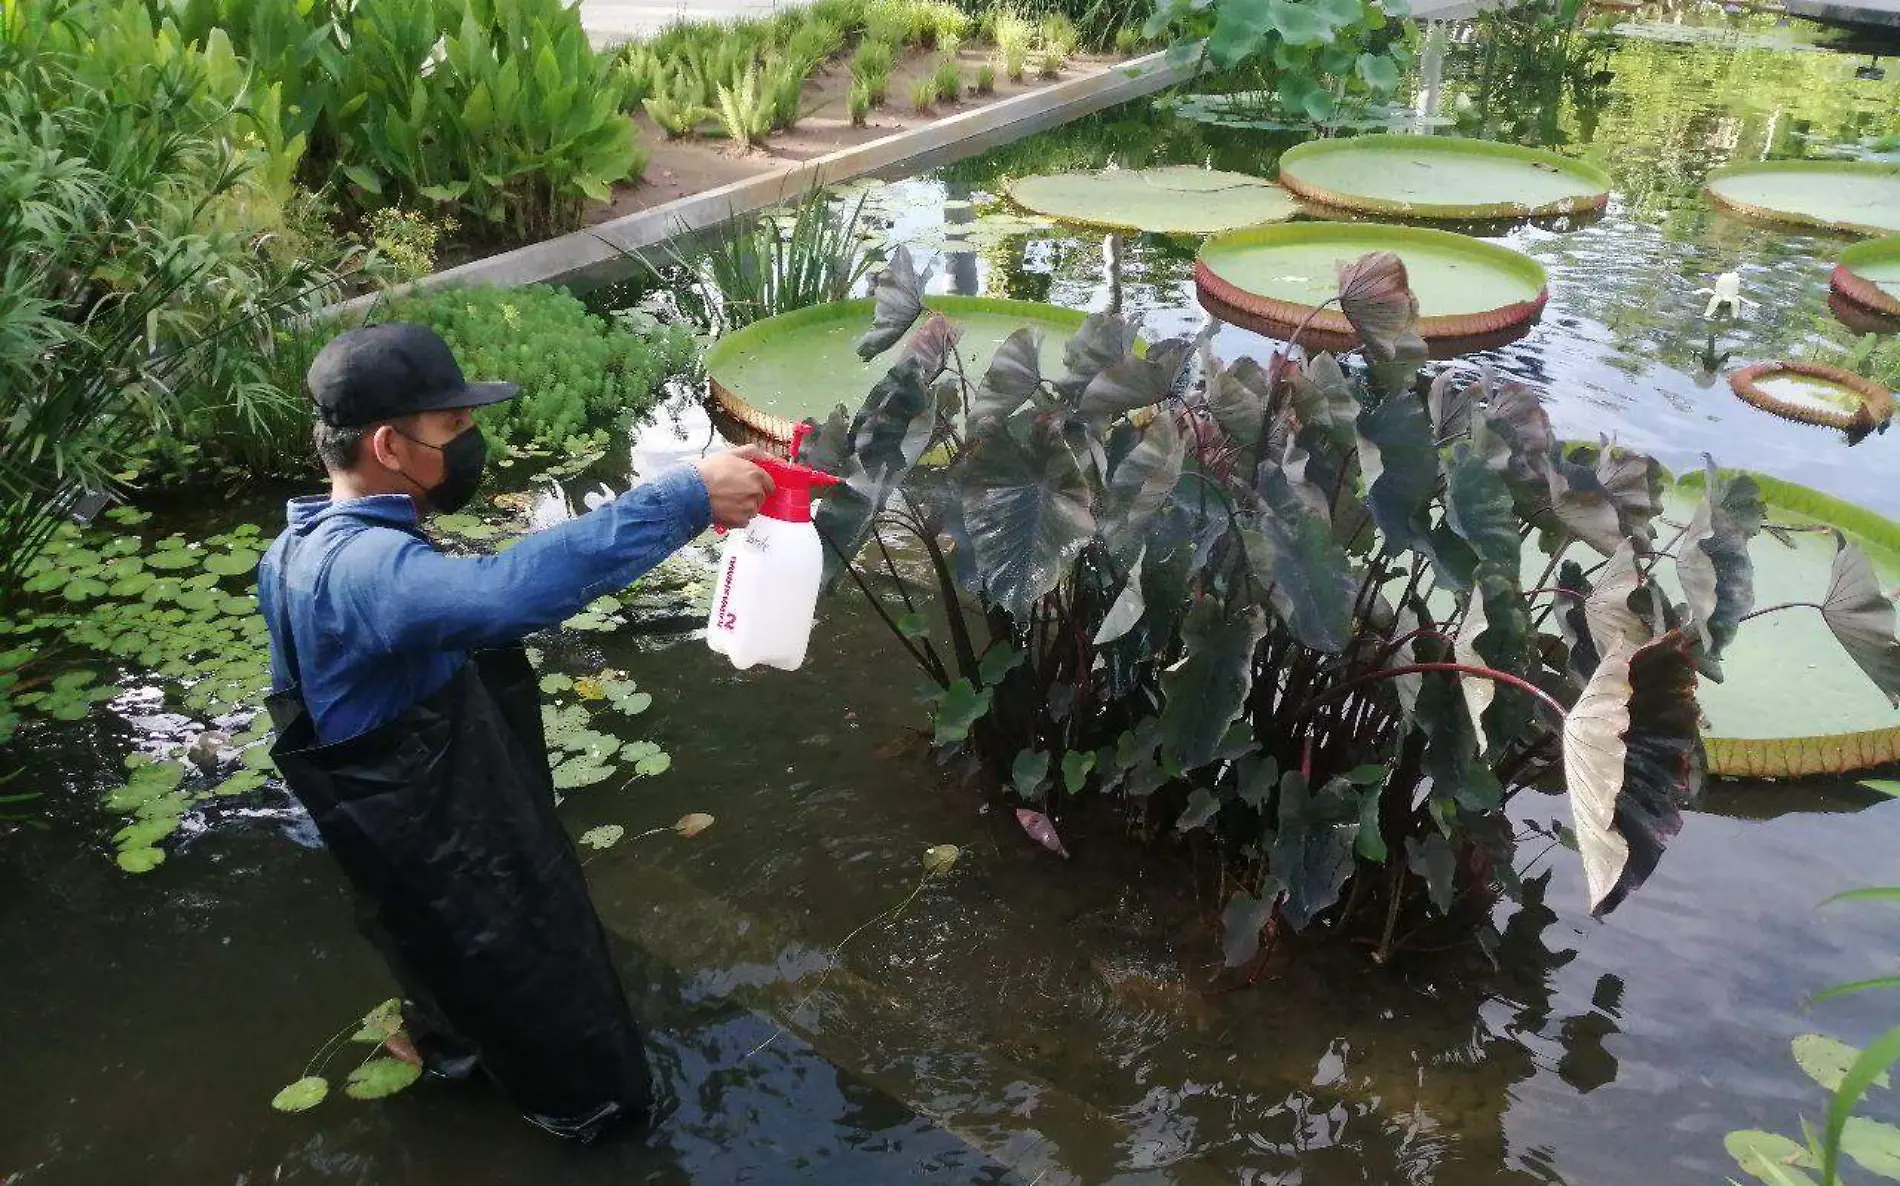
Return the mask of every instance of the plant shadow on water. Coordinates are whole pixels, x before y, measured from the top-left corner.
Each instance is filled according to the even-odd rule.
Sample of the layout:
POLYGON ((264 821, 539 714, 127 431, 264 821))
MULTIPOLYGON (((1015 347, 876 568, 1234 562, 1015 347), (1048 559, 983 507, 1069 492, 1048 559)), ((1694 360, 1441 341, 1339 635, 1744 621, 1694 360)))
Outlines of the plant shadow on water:
MULTIPOLYGON (((384 973, 350 929, 347 893, 295 812, 256 806, 222 817, 150 880, 118 873, 88 791, 112 775, 127 738, 76 731, 31 754, 19 787, 47 793, 46 829, 13 832, 0 868, 0 1180, 20 1183, 257 1181, 904 1182, 1709 1182, 1732 1173, 1721 1135, 1737 1127, 1777 1128, 1814 1099, 1787 1055, 1789 1038, 1819 1024, 1853 1042, 1880 1029, 1879 1002, 1849 998, 1801 1015, 1808 993, 1867 973, 1866 952, 1891 949, 1878 918, 1811 911, 1827 895, 1870 880, 1900 843, 1900 806, 1813 784, 1719 788, 1644 891, 1604 926, 1588 921, 1575 862, 1557 860, 1542 901, 1503 915, 1496 971, 1472 948, 1417 954, 1383 970, 1356 951, 1310 946, 1275 959, 1248 991, 1215 993, 1214 865, 1187 849, 1140 860, 1140 840, 1064 825, 1074 861, 1041 853, 927 756, 899 654, 857 605, 830 601, 805 671, 741 676, 699 646, 603 633, 562 640, 563 655, 629 671, 656 700, 641 725, 678 760, 664 778, 580 790, 562 809, 575 833, 612 822, 636 831, 703 809, 720 822, 689 845, 665 838, 600 854, 587 869, 651 1038, 670 1107, 655 1131, 588 1152, 551 1144, 483 1092, 426 1086, 373 1106, 339 1099, 301 1117, 273 1114, 265 1102, 333 1023, 387 994, 384 973), (966 855, 893 922, 864 932, 829 977, 833 946, 916 884, 920 852, 945 842, 966 855)), ((1552 310, 1524 341, 1476 359, 1547 388, 1559 430, 1581 438, 1607 431, 1679 468, 1718 436, 1722 457, 1892 513, 1900 507, 1878 438, 1858 446, 1754 412, 1696 374, 1704 334, 1696 288, 1733 269, 1759 308, 1719 332, 1738 362, 1848 342, 1825 308, 1825 274, 1843 239, 1757 228, 1711 211, 1698 196, 1702 172, 1734 155, 1796 155, 1863 139, 1900 105, 1894 85, 1849 87, 1846 59, 1617 39, 1601 49, 1602 70, 1527 121, 1492 122, 1511 76, 1466 39, 1449 46, 1438 103, 1466 94, 1492 136, 1556 141, 1610 169, 1618 185, 1607 217, 1585 228, 1511 227, 1502 237, 1551 269, 1552 310)), ((890 241, 978 218, 1007 174, 1184 161, 1261 172, 1299 136, 1208 127, 1161 117, 1145 106, 1104 115, 889 190, 890 241)), ((1191 241, 1014 228, 946 252, 945 288, 1147 312, 1157 333, 1195 328, 1191 241)), ((1216 349, 1263 355, 1260 338, 1227 328, 1216 349)), ((190 531, 188 513, 161 508, 157 526, 190 531)), ((1544 823, 1563 808, 1541 799, 1524 809, 1544 823)))

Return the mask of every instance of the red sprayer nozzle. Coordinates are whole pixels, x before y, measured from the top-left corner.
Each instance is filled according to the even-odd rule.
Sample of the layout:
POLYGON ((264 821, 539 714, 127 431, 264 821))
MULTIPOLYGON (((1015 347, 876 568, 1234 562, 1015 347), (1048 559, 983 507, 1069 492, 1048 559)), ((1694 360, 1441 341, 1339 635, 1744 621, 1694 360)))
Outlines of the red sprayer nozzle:
POLYGON ((772 477, 775 487, 762 504, 760 513, 776 520, 802 523, 811 521, 811 502, 814 492, 838 484, 842 479, 805 466, 769 458, 762 458, 754 461, 772 477))

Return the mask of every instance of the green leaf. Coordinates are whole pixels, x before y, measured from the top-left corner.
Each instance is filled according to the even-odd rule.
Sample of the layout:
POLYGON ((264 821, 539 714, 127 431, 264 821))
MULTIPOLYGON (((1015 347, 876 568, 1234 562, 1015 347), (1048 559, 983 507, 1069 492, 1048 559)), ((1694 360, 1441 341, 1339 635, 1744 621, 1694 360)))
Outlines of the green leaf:
POLYGON ((1359 798, 1359 829, 1355 839, 1355 850, 1360 857, 1373 863, 1383 863, 1388 857, 1388 847, 1383 839, 1381 823, 1382 786, 1374 786, 1362 792, 1359 798))
POLYGON ((1231 895, 1222 912, 1221 919, 1223 962, 1228 968, 1243 967, 1258 955, 1260 934, 1272 917, 1273 910, 1281 895, 1281 887, 1276 878, 1268 878, 1262 894, 1257 896, 1240 889, 1231 895))
POLYGON ((1160 721, 1160 736, 1168 754, 1186 771, 1207 764, 1221 744, 1230 724, 1239 716, 1251 685, 1253 650, 1266 629, 1265 617, 1258 607, 1249 606, 1228 617, 1215 597, 1205 597, 1190 610, 1181 626, 1186 658, 1160 676, 1165 699, 1160 721))
POLYGON ((1360 77, 1375 93, 1388 94, 1396 90, 1401 79, 1398 65, 1388 55, 1361 53, 1356 60, 1356 68, 1360 77))
POLYGON ((352 1041, 370 1043, 382 1043, 400 1031, 403 1024, 401 998, 389 998, 365 1014, 360 1023, 359 1029, 350 1037, 352 1041))
POLYGON ((239 770, 212 787, 213 792, 220 796, 234 796, 249 793, 264 785, 267 776, 263 770, 239 770))
POLYGON ((917 638, 926 636, 928 632, 928 625, 922 615, 911 611, 899 617, 896 622, 897 631, 904 638, 917 638))
POLYGON ((545 694, 554 694, 571 689, 574 685, 570 676, 558 673, 551 673, 541 677, 539 681, 539 689, 545 694))
MULTIPOLYGON (((1775 1174, 1789 1166, 1813 1167, 1814 1161, 1808 1150, 1796 1141, 1781 1135, 1757 1130, 1741 1130, 1728 1133, 1724 1139, 1724 1148, 1744 1172, 1771 1184, 1777 1181, 1775 1174)), ((1804 1180, 1804 1175, 1795 1180, 1804 1180)))
POLYGON ((1310 795, 1307 779, 1298 771, 1286 771, 1281 780, 1278 824, 1270 851, 1270 869, 1287 888, 1281 914, 1295 931, 1303 930, 1317 915, 1335 904, 1353 869, 1358 816, 1343 780, 1333 779, 1316 796, 1310 795))
POLYGON ((993 694, 990 688, 976 689, 968 680, 958 679, 946 689, 944 697, 933 717, 935 745, 945 745, 966 740, 970 729, 989 709, 993 694))
POLYGON ((1367 486, 1366 506, 1390 548, 1397 550, 1412 548, 1431 556, 1425 515, 1438 484, 1438 460, 1429 419, 1421 402, 1402 391, 1361 412, 1356 422, 1358 453, 1367 486))
MULTIPOLYGON (((1848 1070, 1860 1056, 1861 1051, 1826 1035, 1810 1033, 1796 1036, 1790 1044, 1794 1060, 1806 1074, 1830 1093, 1838 1090, 1848 1070)), ((1873 1085, 1885 1088, 1889 1085, 1888 1077, 1883 1071, 1872 1080, 1873 1085)))
POLYGON ((329 1083, 321 1077, 311 1076, 297 1080, 282 1089, 271 1099, 271 1107, 279 1112, 292 1113, 306 1111, 316 1106, 328 1095, 329 1083))
POLYGON ((346 164, 341 168, 350 181, 370 194, 380 196, 382 192, 381 181, 373 170, 360 165, 346 164))
POLYGON ((1259 50, 1267 33, 1274 28, 1272 12, 1273 0, 1227 0, 1216 8, 1216 22, 1207 42, 1208 57, 1221 69, 1232 69, 1259 50))
POLYGON ((1007 674, 1028 659, 1027 651, 1019 649, 1007 642, 998 641, 992 643, 980 658, 978 677, 984 687, 992 688, 999 684, 1007 674))
POLYGON ((1328 519, 1314 508, 1326 505, 1326 494, 1305 481, 1296 484, 1282 467, 1275 466, 1262 469, 1260 485, 1267 509, 1246 519, 1239 532, 1243 548, 1256 580, 1301 644, 1333 654, 1346 647, 1357 584, 1346 552, 1335 539, 1328 519))
POLYGON ((1869 1173, 1890 1179, 1900 1180, 1900 1129, 1890 1124, 1858 1116, 1849 1119, 1843 1129, 1840 1143, 1843 1151, 1869 1173))
POLYGON ((1448 472, 1445 499, 1445 519, 1457 535, 1470 545, 1481 561, 1507 567, 1514 572, 1521 565, 1522 548, 1510 490, 1506 482, 1466 445, 1455 446, 1448 472))
POLYGON ((119 867, 127 873, 140 874, 151 871, 164 862, 166 853, 156 848, 135 848, 119 852, 115 859, 119 867))
MULTIPOLYGON (((1900 1061, 1900 1026, 1882 1034, 1862 1052, 1844 1076, 1829 1108, 1822 1144, 1824 1156, 1822 1168, 1823 1182, 1838 1182, 1838 1160, 1844 1144, 1844 1133, 1853 1119, 1852 1112, 1859 1099, 1886 1073, 1887 1068, 1900 1061)), ((1863 1168, 1873 1169, 1863 1162, 1863 1168)))
POLYGON ((1425 881, 1429 898, 1434 908, 1442 915, 1448 914, 1454 901, 1455 885, 1456 855, 1444 837, 1436 832, 1430 832, 1421 841, 1413 836, 1406 839, 1407 869, 1425 881))
POLYGON ((635 773, 642 777, 656 777, 670 769, 672 762, 671 756, 663 751, 645 756, 634 763, 635 773))
POLYGON ((603 850, 613 847, 622 839, 625 833, 624 826, 616 824, 596 826, 584 832, 579 838, 579 843, 584 846, 598 850, 603 850))
POLYGON ((1333 40, 1336 26, 1329 11, 1313 0, 1267 0, 1267 17, 1272 26, 1290 46, 1299 46, 1329 43, 1333 40))
POLYGON ((205 559, 204 566, 207 571, 223 576, 238 576, 250 573, 256 569, 260 556, 257 551, 246 548, 239 548, 227 553, 214 554, 205 559))
POLYGON ((1019 751, 1012 762, 1011 775, 1011 784, 1022 797, 1033 802, 1040 801, 1043 796, 1051 759, 1048 752, 1030 748, 1019 751))
POLYGON ((604 764, 594 758, 583 755, 567 759, 552 769, 552 784, 556 790, 570 790, 594 785, 612 776, 614 766, 604 764))
POLYGON ((393 1058, 379 1057, 362 1064, 350 1073, 345 1089, 347 1095, 360 1100, 372 1100, 386 1097, 401 1091, 417 1081, 421 1073, 421 1067, 393 1058))
POLYGON ((1221 804, 1219 798, 1207 788, 1196 788, 1190 793, 1183 810, 1175 825, 1176 832, 1182 834, 1204 826, 1218 814, 1221 804))
POLYGON ((1868 779, 1859 781, 1859 785, 1891 797, 1900 797, 1900 780, 1868 779))
POLYGON ((1072 751, 1065 753, 1062 763, 1064 785, 1069 794, 1080 794, 1090 773, 1096 768, 1097 754, 1093 751, 1072 751))

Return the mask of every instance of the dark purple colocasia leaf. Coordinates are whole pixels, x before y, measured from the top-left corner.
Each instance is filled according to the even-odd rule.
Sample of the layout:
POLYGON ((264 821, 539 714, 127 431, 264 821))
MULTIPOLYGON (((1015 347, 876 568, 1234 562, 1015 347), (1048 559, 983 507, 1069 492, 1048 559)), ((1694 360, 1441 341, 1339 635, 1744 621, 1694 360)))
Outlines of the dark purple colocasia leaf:
POLYGON ((1377 363, 1413 358, 1422 362, 1426 355, 1425 344, 1416 332, 1419 317, 1418 302, 1409 287, 1409 279, 1403 261, 1393 252, 1374 252, 1338 266, 1340 308, 1360 336, 1369 359, 1377 363))
POLYGON ((919 274, 906 247, 899 246, 874 281, 872 295, 874 304, 872 328, 857 343, 856 350, 861 359, 868 360, 887 350, 903 337, 922 313, 924 288, 930 276, 929 268, 919 274))
POLYGON ((1721 679, 1720 654, 1734 636, 1742 617, 1754 606, 1753 568, 1747 543, 1761 528, 1766 513, 1758 485, 1746 475, 1723 476, 1707 458, 1705 494, 1676 548, 1678 577, 1706 655, 1704 670, 1713 679, 1721 679))

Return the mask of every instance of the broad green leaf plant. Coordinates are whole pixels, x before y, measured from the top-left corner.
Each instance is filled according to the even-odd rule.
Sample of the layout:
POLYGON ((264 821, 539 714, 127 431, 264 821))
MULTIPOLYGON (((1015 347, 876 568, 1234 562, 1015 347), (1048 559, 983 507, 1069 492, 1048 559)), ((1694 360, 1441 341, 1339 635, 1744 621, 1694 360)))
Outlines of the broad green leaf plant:
POLYGON ((1196 56, 1240 83, 1258 83, 1259 106, 1293 120, 1325 125, 1343 119, 1372 102, 1389 98, 1397 91, 1403 72, 1413 61, 1416 35, 1405 0, 1159 0, 1142 33, 1149 38, 1173 38, 1170 54, 1181 61, 1196 56))
POLYGON ((904 344, 855 415, 840 406, 807 442, 803 458, 846 479, 817 512, 832 581, 850 580, 929 679, 937 742, 968 747, 1044 846, 1060 845, 1049 816, 1080 798, 1104 799, 1147 828, 1207 836, 1229 868, 1228 961, 1253 961, 1263 935, 1322 926, 1366 934, 1382 958, 1434 915, 1468 914, 1517 884, 1508 803, 1523 792, 1568 793, 1593 913, 1608 913, 1652 873, 1704 780, 1697 679, 1720 679, 1723 651, 1746 619, 1774 612, 1818 612, 1883 693, 1900 694, 1893 612, 1856 547, 1840 540, 1832 587, 1804 606, 1754 607, 1749 542, 1766 524, 1753 480, 1709 469, 1701 503, 1688 524, 1661 516, 1665 474, 1653 459, 1613 446, 1560 443, 1533 390, 1452 367, 1420 391, 1417 309, 1401 260, 1386 252, 1341 265, 1338 302, 1364 344, 1345 358, 1287 348, 1264 362, 1218 360, 1203 337, 1142 343, 1132 320, 1093 314, 1066 344, 1062 374, 1044 374, 1035 331, 1012 334, 980 374, 960 369, 954 325, 921 305, 925 280, 902 249, 875 281, 873 324, 858 348, 867 359, 904 344), (894 559, 891 534, 915 540, 919 564, 894 559))

